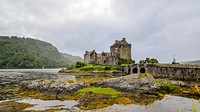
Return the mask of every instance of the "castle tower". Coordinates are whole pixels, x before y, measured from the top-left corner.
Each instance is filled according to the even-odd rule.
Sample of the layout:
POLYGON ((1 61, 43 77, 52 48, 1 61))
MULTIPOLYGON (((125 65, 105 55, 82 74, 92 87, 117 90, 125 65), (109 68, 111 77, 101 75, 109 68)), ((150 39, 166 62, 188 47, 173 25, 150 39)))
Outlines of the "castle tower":
POLYGON ((114 44, 111 46, 110 45, 110 50, 111 54, 117 54, 118 55, 120 59, 131 59, 131 44, 127 43, 126 38, 122 38, 122 40, 116 40, 114 44))

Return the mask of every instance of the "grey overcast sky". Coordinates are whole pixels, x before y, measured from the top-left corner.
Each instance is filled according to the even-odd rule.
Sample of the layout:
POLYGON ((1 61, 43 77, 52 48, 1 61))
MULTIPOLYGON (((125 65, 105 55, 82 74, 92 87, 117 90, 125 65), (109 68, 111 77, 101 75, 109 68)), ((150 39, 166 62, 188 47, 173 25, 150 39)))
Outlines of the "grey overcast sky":
POLYGON ((59 51, 83 57, 85 50, 91 50, 96 49, 96 52, 109 51, 109 46, 113 44, 116 39, 126 38, 128 42, 132 44, 132 58, 137 61, 146 57, 157 58, 159 62, 171 62, 175 53, 177 61, 197 60, 200 59, 200 0, 0 0, 0 35, 5 35, 9 36, 13 35, 34 38, 49 42, 58 48, 59 51))

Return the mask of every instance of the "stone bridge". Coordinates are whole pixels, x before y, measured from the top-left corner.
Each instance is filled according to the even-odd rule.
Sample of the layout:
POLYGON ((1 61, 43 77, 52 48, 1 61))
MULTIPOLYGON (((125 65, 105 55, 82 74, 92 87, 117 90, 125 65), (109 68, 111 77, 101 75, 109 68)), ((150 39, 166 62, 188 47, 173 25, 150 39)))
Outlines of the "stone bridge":
POLYGON ((124 72, 128 74, 138 73, 148 73, 152 74, 155 78, 165 78, 178 80, 193 81, 199 81, 200 79, 200 65, 196 65, 182 64, 131 64, 133 65, 128 65, 124 68, 124 72))

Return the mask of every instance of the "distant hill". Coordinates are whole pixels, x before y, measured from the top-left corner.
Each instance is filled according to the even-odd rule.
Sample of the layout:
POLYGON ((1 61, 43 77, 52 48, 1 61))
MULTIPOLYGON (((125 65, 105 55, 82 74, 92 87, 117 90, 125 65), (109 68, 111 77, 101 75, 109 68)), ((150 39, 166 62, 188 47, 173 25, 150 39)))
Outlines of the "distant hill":
POLYGON ((66 67, 66 65, 68 65, 73 64, 76 60, 77 58, 78 62, 80 60, 76 57, 71 56, 70 58, 63 56, 63 54, 58 51, 58 49, 51 44, 46 42, 35 39, 27 38, 21 38, 14 36, 8 37, 10 36, 0 36, 0 68, 47 68, 62 67, 66 67))
POLYGON ((192 61, 181 62, 179 63, 186 64, 200 64, 200 60, 196 60, 192 61))
POLYGON ((61 53, 63 56, 74 63, 76 63, 78 61, 83 61, 83 59, 82 58, 78 56, 74 56, 66 53, 61 53))

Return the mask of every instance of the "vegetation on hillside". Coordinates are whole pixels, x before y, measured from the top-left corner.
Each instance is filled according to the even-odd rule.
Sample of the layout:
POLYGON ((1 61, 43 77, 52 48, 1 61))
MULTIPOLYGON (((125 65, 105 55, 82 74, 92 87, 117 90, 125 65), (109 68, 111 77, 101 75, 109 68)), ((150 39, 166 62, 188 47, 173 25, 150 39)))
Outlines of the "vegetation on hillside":
POLYGON ((52 44, 42 41, 34 39, 28 38, 20 38, 16 36, 10 36, 12 37, 6 36, 0 36, 0 68, 45 68, 62 67, 66 66, 68 64, 72 64, 73 62, 69 61, 71 60, 65 58, 52 44))
POLYGON ((75 64, 77 61, 83 62, 82 61, 84 60, 82 58, 78 56, 74 56, 66 53, 61 53, 63 56, 75 64))

